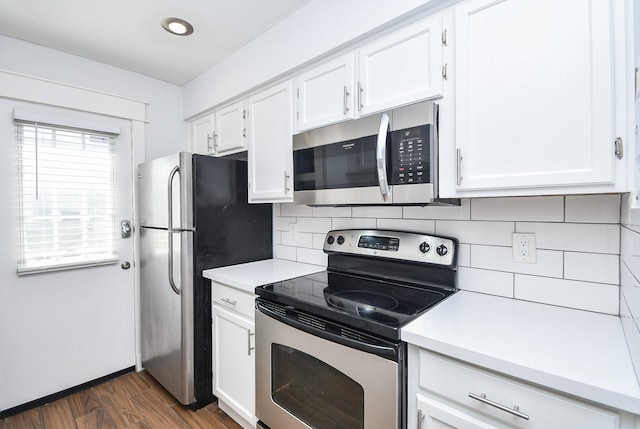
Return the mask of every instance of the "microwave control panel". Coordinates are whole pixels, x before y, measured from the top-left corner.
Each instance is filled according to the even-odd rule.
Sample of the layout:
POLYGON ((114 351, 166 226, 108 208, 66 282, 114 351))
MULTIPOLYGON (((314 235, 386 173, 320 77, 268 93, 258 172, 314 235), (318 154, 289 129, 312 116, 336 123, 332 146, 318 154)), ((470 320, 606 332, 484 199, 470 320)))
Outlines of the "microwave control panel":
POLYGON ((405 184, 430 183, 430 168, 429 125, 422 126, 392 131, 390 140, 391 160, 390 184, 395 185, 405 184))

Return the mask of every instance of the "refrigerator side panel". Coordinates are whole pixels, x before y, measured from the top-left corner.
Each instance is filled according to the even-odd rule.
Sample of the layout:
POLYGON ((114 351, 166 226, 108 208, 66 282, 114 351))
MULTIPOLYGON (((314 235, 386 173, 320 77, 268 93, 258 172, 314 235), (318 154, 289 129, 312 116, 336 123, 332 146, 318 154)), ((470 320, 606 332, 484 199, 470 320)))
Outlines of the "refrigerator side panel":
POLYGON ((193 376, 192 365, 187 346, 192 344, 191 325, 185 321, 193 320, 192 283, 192 269, 188 263, 185 271, 181 250, 192 243, 192 233, 173 233, 173 246, 170 251, 168 231, 143 227, 140 232, 141 298, 141 319, 142 363, 144 368, 164 387, 183 404, 190 404, 193 400, 193 376), (176 293, 170 284, 169 255, 171 250, 172 256, 174 287, 179 290, 180 294, 176 293), (182 235, 191 235, 191 240, 182 239, 182 235), (184 277, 189 275, 191 279, 184 281, 184 277))
POLYGON ((168 190, 170 177, 173 191, 173 196, 174 218, 180 219, 179 209, 180 207, 180 175, 177 171, 171 176, 174 169, 179 169, 180 163, 180 154, 176 154, 154 160, 144 163, 138 165, 138 207, 140 215, 140 225, 158 228, 168 228, 168 190))

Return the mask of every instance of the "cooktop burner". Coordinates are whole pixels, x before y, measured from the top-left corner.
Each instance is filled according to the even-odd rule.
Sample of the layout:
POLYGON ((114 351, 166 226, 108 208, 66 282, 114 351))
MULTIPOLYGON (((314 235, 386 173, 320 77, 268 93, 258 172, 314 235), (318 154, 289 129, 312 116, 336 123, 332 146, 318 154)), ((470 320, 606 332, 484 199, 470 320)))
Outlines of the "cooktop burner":
POLYGON ((451 238, 390 231, 352 230, 330 231, 325 242, 325 252, 329 254, 328 269, 323 272, 257 287, 256 292, 260 299, 280 305, 282 313, 288 310, 315 316, 392 340, 399 340, 401 327, 456 291, 455 278, 456 240, 451 238))

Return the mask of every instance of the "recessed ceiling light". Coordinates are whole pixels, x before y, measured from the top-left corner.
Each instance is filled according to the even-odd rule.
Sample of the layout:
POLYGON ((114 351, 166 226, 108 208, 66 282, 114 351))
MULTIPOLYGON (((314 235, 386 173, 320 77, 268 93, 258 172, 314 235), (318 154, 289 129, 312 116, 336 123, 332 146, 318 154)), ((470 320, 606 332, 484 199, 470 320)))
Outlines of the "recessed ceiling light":
POLYGON ((162 27, 167 31, 172 34, 182 36, 186 36, 192 34, 194 30, 192 25, 186 21, 178 18, 164 18, 161 23, 162 27))

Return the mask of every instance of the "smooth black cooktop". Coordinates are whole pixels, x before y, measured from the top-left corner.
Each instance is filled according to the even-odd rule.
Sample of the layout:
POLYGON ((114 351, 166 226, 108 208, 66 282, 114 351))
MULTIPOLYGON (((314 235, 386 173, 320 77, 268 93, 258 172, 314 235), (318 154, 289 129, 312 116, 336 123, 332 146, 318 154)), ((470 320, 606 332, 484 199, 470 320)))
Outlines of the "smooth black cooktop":
POLYGON ((395 340, 400 340, 400 328, 454 292, 444 288, 409 285, 378 278, 370 278, 357 275, 326 271, 271 284, 257 287, 256 294, 266 300, 287 306, 372 334, 395 340))

